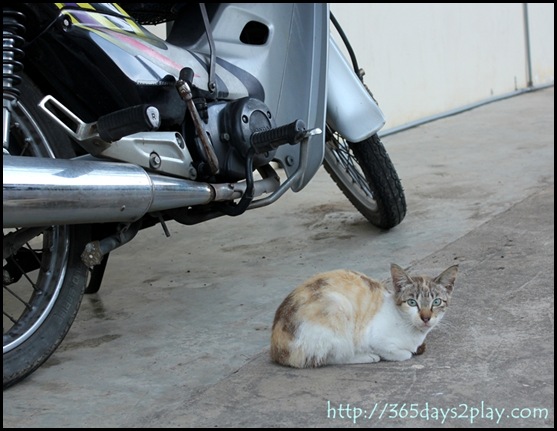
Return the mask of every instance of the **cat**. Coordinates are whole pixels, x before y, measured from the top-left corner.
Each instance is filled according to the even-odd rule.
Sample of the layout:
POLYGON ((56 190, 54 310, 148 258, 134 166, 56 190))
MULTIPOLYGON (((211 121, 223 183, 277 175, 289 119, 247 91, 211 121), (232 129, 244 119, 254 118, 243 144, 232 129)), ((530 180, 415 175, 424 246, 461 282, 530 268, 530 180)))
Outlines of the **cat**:
POLYGON ((284 300, 276 311, 272 328, 270 356, 273 361, 283 365, 298 368, 318 367, 331 364, 357 364, 377 362, 381 360, 394 361, 404 361, 425 351, 425 336, 443 317, 452 293, 459 265, 453 265, 434 278, 426 276, 409 276, 399 265, 391 264, 392 292, 381 283, 357 271, 341 269, 315 275, 293 290, 284 300))

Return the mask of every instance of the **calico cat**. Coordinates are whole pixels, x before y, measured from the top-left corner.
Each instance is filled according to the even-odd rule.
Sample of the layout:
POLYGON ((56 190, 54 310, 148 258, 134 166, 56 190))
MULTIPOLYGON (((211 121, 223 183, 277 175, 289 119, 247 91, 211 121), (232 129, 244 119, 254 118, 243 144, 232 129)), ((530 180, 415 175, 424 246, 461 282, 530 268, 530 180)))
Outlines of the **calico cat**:
POLYGON ((413 354, 422 354, 425 348, 424 340, 427 334, 443 317, 452 292, 459 265, 451 266, 434 278, 426 276, 409 276, 399 265, 391 264, 393 292, 386 288, 382 283, 356 271, 340 269, 316 275, 299 286, 288 295, 276 311, 272 329, 270 354, 272 360, 280 364, 298 368, 317 367, 329 364, 352 364, 377 362, 381 360, 400 361, 410 359, 413 354))

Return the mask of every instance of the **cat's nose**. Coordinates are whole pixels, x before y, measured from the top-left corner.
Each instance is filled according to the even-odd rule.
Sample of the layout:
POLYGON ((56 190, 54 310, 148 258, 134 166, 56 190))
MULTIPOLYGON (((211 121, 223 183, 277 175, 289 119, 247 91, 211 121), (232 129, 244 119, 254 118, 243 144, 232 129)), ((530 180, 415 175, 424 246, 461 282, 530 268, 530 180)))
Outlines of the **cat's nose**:
POLYGON ((421 315, 421 318, 424 323, 428 323, 430 321, 431 317, 426 315, 421 315))

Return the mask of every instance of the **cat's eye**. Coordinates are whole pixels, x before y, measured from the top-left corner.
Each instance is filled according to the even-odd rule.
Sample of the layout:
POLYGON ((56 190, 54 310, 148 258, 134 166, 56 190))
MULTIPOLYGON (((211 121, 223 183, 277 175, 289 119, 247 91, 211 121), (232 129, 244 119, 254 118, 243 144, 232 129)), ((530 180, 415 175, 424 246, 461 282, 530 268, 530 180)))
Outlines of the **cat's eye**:
POLYGON ((435 298, 432 303, 433 306, 437 306, 441 305, 442 301, 440 298, 435 298))
POLYGON ((414 299, 408 299, 406 302, 408 306, 414 307, 417 306, 417 301, 414 299))

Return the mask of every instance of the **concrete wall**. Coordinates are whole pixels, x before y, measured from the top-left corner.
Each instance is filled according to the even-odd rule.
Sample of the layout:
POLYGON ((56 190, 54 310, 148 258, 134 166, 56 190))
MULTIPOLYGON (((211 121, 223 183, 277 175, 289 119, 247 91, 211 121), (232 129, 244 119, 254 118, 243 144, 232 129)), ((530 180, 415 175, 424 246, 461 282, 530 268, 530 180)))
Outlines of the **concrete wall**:
POLYGON ((533 4, 511 3, 394 4, 382 3, 331 3, 331 9, 350 40, 360 65, 366 72, 365 81, 373 92, 387 118, 385 130, 457 109, 472 104, 528 88, 530 81, 534 87, 548 85, 554 83, 554 3, 533 4), (531 78, 529 74, 525 24, 525 8, 527 13, 530 45, 531 78))

